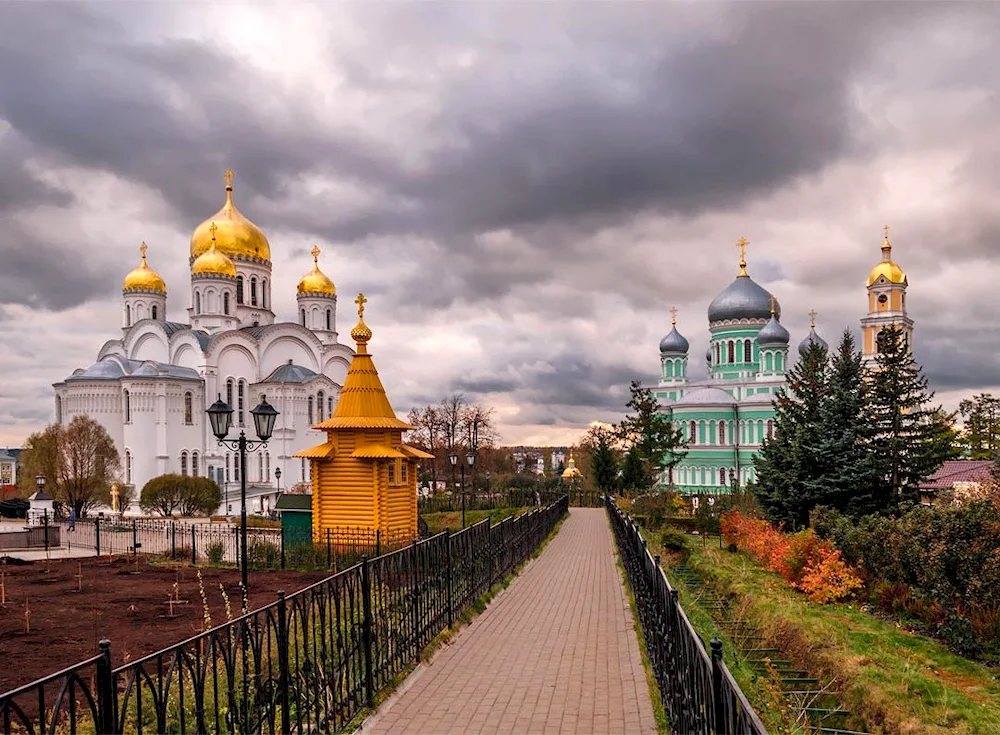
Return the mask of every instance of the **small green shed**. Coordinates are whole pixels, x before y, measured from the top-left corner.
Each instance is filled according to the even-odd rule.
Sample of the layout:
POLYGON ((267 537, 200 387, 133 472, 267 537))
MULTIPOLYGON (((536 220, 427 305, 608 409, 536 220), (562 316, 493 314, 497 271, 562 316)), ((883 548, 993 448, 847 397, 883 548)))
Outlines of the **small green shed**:
POLYGON ((311 542, 312 528, 312 494, 292 494, 286 493, 279 496, 274 509, 280 513, 282 535, 286 544, 305 543, 311 542))

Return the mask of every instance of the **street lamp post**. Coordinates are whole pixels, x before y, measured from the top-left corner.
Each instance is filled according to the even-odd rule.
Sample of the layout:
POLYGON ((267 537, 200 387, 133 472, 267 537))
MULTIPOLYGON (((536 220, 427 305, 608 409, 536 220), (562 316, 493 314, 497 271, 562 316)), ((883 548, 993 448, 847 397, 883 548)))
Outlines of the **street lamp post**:
POLYGON ((282 473, 280 467, 276 467, 274 472, 276 481, 277 491, 280 495, 281 490, 280 489, 280 479, 282 473))
POLYGON ((240 461, 241 505, 241 524, 240 528, 241 550, 241 580, 244 590, 248 589, 246 488, 246 460, 247 452, 265 447, 272 434, 278 411, 266 402, 266 396, 262 396, 261 403, 251 411, 259 441, 246 440, 245 432, 241 430, 239 437, 231 440, 226 439, 231 426, 233 409, 222 400, 220 393, 218 400, 207 410, 213 431, 220 445, 239 451, 240 461))
MULTIPOLYGON (((461 479, 462 515, 462 528, 465 529, 465 504, 464 481, 464 463, 461 467, 461 479)), ((458 463, 458 454, 453 448, 449 456, 451 466, 452 466, 452 475, 454 478, 454 468, 458 463)))
MULTIPOLYGON (((474 447, 471 451, 466 454, 466 458, 468 465, 471 467, 469 468, 474 470, 476 456, 474 447)), ((465 522, 464 515, 465 501, 464 484, 463 480, 463 528, 465 522)), ((473 485, 474 483, 475 475, 473 470, 472 479, 473 477, 473 485)))
MULTIPOLYGON (((43 491, 46 483, 46 477, 42 474, 38 474, 35 479, 36 485, 39 492, 43 491)), ((47 526, 47 510, 44 513, 44 522, 47 526)), ((48 533, 46 528, 45 533, 46 545, 47 549, 47 539, 48 533)), ((28 523, 29 527, 31 523, 29 518, 28 523)))

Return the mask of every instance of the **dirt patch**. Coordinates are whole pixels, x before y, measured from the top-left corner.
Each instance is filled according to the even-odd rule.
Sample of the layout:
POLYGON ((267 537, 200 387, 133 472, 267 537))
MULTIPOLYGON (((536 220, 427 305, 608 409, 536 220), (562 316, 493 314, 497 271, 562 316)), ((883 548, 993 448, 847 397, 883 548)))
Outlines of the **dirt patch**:
MULTIPOLYGON (((105 637, 112 641, 113 664, 117 666, 167 647, 203 631, 204 609, 195 566, 149 564, 141 558, 137 574, 134 561, 119 557, 111 561, 104 559, 70 559, 4 567, 5 606, 0 606, 0 690, 5 692, 96 654, 98 641, 105 637), (181 603, 170 609, 168 598, 173 594, 175 582, 181 603), (26 632, 26 608, 31 629, 26 632)), ((291 593, 330 575, 326 572, 254 571, 250 573, 248 597, 251 609, 273 602, 279 589, 291 593)), ((233 616, 241 614, 240 575, 236 569, 200 568, 213 626, 227 620, 226 606, 219 584, 224 585, 233 616)))

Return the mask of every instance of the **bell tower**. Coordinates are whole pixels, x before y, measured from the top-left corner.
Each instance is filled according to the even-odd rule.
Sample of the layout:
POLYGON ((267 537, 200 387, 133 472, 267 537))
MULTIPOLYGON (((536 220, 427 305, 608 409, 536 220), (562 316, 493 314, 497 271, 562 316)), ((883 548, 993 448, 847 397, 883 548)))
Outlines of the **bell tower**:
POLYGON ((907 316, 906 305, 906 291, 908 283, 905 273, 892 259, 891 254, 892 246, 888 238, 888 224, 884 229, 884 239, 881 247, 882 259, 871 271, 866 284, 868 295, 868 313, 861 321, 863 359, 867 362, 873 361, 878 351, 878 335, 885 327, 894 326, 901 330, 909 348, 912 349, 913 321, 907 316))

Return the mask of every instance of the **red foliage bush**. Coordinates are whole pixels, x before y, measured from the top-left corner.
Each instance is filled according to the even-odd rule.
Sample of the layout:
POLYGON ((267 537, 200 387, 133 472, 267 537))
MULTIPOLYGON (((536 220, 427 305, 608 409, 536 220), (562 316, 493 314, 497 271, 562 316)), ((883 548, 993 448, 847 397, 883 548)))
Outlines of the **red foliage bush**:
POLYGON ((820 538, 810 529, 793 534, 786 534, 765 520, 746 516, 737 511, 731 511, 721 515, 721 529, 727 543, 733 543, 744 550, 768 570, 778 573, 793 587, 806 593, 811 600, 821 603, 831 602, 848 598, 863 585, 857 573, 841 559, 840 552, 827 540, 820 538))

